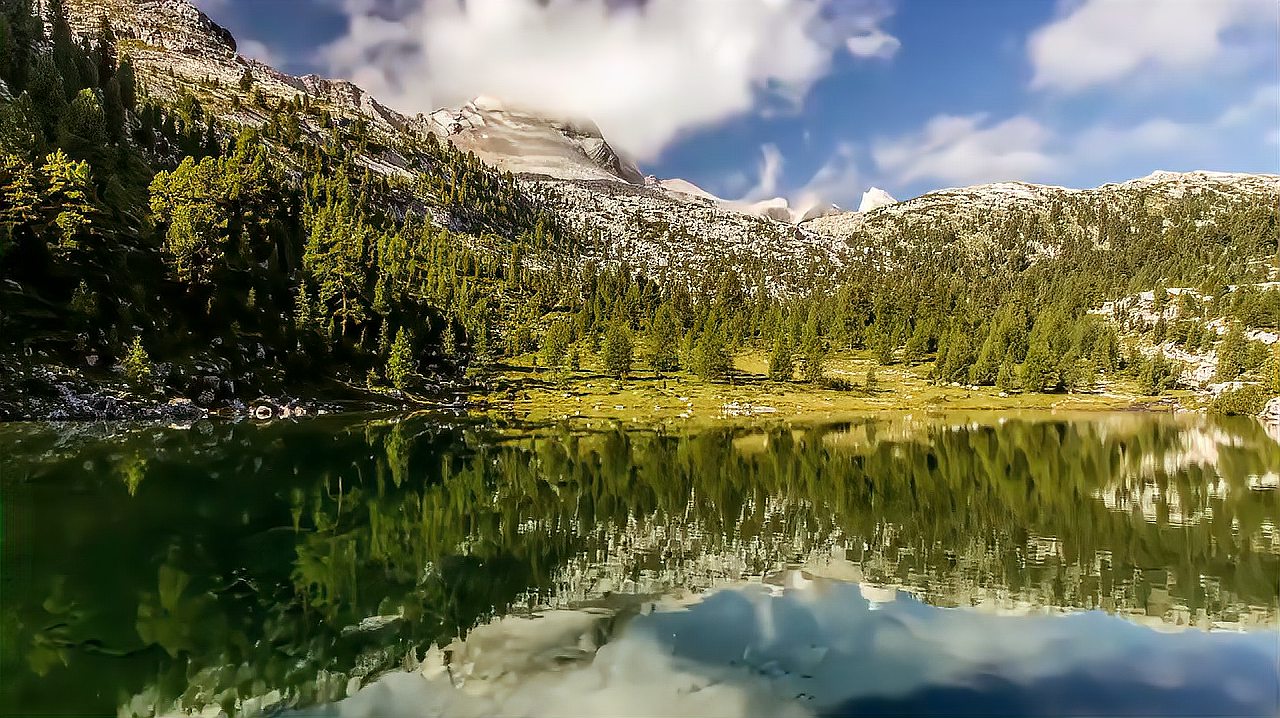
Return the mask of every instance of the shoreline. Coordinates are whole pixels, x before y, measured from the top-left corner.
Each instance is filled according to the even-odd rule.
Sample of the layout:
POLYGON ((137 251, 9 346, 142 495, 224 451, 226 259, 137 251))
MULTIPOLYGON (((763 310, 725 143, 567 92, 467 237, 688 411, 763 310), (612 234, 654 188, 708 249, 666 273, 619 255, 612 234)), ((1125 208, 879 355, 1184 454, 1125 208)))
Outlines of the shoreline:
MULTIPOLYGON (((642 371, 622 380, 589 370, 558 372, 518 363, 499 365, 479 381, 431 383, 429 394, 364 389, 333 377, 247 398, 241 397, 194 399, 168 386, 141 387, 118 376, 92 376, 60 364, 31 365, 11 371, 0 397, 0 422, 192 421, 206 419, 270 421, 345 413, 462 410, 479 415, 496 414, 525 421, 548 422, 581 419, 644 423, 755 418, 796 419, 890 412, 1023 411, 1206 413, 1208 404, 1194 391, 1180 390, 1147 397, 1116 381, 1087 392, 1034 393, 1002 392, 991 387, 932 384, 916 367, 880 367, 880 381, 872 388, 850 384, 826 385, 772 381, 740 369, 727 381, 708 382, 686 375, 658 376, 642 371)), ((832 372, 838 381, 853 372, 832 372)))
POLYGON ((865 376, 869 363, 864 357, 848 356, 835 361, 826 384, 768 381, 755 356, 740 357, 728 381, 709 382, 684 374, 660 376, 638 370, 626 379, 611 377, 591 368, 576 371, 550 370, 519 361, 495 368, 487 389, 477 389, 468 399, 482 405, 498 407, 525 420, 610 419, 648 423, 662 421, 764 417, 783 419, 891 412, 1006 411, 1069 411, 1090 412, 1133 411, 1167 413, 1190 411, 1207 413, 1208 402, 1193 390, 1174 390, 1155 397, 1140 394, 1134 382, 1124 379, 1101 383, 1091 391, 1043 393, 1004 392, 992 387, 935 384, 927 375, 928 364, 876 366, 877 381, 872 388, 850 379, 865 376))

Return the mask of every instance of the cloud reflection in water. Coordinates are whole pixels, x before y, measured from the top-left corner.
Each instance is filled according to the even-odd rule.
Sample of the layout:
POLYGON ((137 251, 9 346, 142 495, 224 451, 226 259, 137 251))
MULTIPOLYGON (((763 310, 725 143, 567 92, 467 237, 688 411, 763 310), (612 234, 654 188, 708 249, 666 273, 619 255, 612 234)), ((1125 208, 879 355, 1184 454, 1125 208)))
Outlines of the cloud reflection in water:
POLYGON ((1159 632, 1097 611, 1059 616, 999 616, 968 609, 939 609, 902 594, 892 597, 852 583, 804 577, 792 571, 785 587, 758 583, 719 591, 688 603, 665 599, 638 609, 549 612, 535 619, 508 617, 474 630, 465 643, 454 644, 448 667, 433 653, 419 672, 388 675, 344 702, 304 714, 347 718, 511 715, 548 716, 973 715, 1044 715, 1275 716, 1280 705, 1280 635, 1272 631, 1244 634, 1197 631, 1159 632))

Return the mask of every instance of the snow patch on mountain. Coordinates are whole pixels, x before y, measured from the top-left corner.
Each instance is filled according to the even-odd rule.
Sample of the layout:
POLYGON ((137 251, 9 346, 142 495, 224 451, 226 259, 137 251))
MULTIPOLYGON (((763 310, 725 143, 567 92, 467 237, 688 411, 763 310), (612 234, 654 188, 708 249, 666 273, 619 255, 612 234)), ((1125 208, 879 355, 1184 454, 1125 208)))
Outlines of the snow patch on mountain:
POLYGON ((886 191, 876 187, 872 187, 863 194, 859 207, 858 212, 861 213, 869 212, 898 202, 886 191))
POLYGON ((652 187, 657 187, 673 193, 720 203, 725 203, 723 199, 686 180, 677 178, 661 179, 652 176, 647 179, 646 184, 652 187))

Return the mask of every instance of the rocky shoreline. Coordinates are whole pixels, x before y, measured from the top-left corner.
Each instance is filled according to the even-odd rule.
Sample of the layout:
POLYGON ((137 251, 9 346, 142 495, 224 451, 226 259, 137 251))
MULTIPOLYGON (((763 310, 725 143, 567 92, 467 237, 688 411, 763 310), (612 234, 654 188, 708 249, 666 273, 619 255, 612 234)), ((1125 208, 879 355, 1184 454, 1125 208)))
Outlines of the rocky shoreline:
POLYGON ((362 389, 334 380, 322 386, 298 387, 293 391, 238 393, 234 382, 213 375, 192 377, 185 381, 186 391, 167 385, 134 382, 115 372, 88 372, 59 364, 0 361, 0 422, 51 421, 138 421, 185 422, 208 418, 245 418, 261 421, 303 418, 350 411, 395 411, 427 405, 457 406, 462 386, 446 381, 427 387, 442 400, 435 401, 397 391, 377 392, 362 389))

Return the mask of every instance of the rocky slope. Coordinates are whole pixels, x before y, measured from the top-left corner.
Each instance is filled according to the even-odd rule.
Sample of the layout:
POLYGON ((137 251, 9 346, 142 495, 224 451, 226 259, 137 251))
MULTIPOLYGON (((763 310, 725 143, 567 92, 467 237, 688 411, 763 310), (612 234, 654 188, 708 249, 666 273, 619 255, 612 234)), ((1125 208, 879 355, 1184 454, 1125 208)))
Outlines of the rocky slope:
POLYGON ((447 138, 459 148, 471 151, 487 163, 518 175, 545 176, 561 179, 620 181, 643 186, 645 179, 636 166, 616 153, 591 121, 552 120, 505 106, 498 99, 481 97, 459 108, 438 110, 426 118, 426 130, 447 138))
MULTIPOLYGON (((104 13, 121 34, 120 50, 130 55, 151 96, 176 101, 185 93, 194 93, 205 108, 231 126, 264 124, 279 101, 304 99, 309 111, 297 114, 303 137, 324 138, 321 116, 327 113, 341 123, 365 122, 377 139, 360 159, 371 171, 405 179, 424 169, 415 151, 431 134, 475 153, 481 160, 517 175, 553 202, 587 240, 586 259, 624 261, 653 275, 695 281, 704 275, 708 258, 738 267, 747 279, 781 292, 808 286, 862 256, 866 247, 900 243, 913 227, 949 226, 959 242, 983 241, 991 222, 1015 216, 1045 217, 1061 206, 1119 211, 1192 195, 1227 203, 1248 199, 1280 202, 1280 176, 1202 172, 1182 173, 1157 172, 1145 178, 1083 190, 1011 182, 942 190, 898 203, 882 189, 868 191, 858 212, 833 212, 832 208, 796 209, 777 199, 749 205, 722 200, 683 180, 645 179, 635 165, 617 153, 591 122, 542 118, 487 98, 424 115, 408 116, 385 106, 352 83, 313 76, 294 77, 238 55, 232 35, 185 0, 65 0, 74 29, 93 35, 104 13), (242 90, 247 75, 252 81, 250 93, 242 90)), ((1029 252, 1053 252, 1052 240, 1026 235, 1029 252)), ((406 201, 417 209, 437 204, 429 197, 412 197, 406 201)), ((451 218, 434 213, 438 221, 452 223, 451 218)))
POLYGON ((816 233, 851 240, 883 239, 900 231, 904 225, 948 224, 961 236, 980 235, 991 220, 1015 215, 1046 216, 1056 207, 1091 208, 1096 212, 1111 210, 1122 212, 1133 205, 1154 206, 1185 197, 1199 197, 1220 205, 1261 198, 1270 203, 1280 202, 1280 175, 1266 175, 1199 171, 1182 173, 1158 171, 1146 177, 1084 190, 1019 182, 1005 182, 939 190, 906 201, 882 203, 892 197, 864 197, 864 206, 872 207, 867 211, 839 213, 805 222, 803 227, 816 233))
MULTIPOLYGON (((233 37, 186 0, 67 0, 70 21, 76 31, 92 37, 104 13, 120 35, 119 51, 129 54, 150 95, 173 103, 189 92, 229 127, 263 125, 280 102, 301 99, 310 110, 297 115, 302 135, 320 142, 325 136, 321 118, 325 112, 339 123, 365 122, 379 142, 358 160, 371 170, 391 177, 408 178, 423 168, 413 149, 432 135, 476 154, 484 162, 519 176, 525 183, 559 198, 561 211, 588 237, 600 239, 586 258, 623 261, 654 274, 700 276, 705 256, 717 256, 746 267, 763 266, 764 279, 782 288, 808 282, 816 274, 831 274, 839 264, 839 250, 826 238, 788 223, 790 212, 771 211, 768 207, 738 207, 678 180, 668 183, 644 177, 633 163, 618 154, 590 121, 549 119, 506 106, 493 98, 479 98, 465 105, 412 116, 388 108, 350 82, 310 76, 294 77, 237 54, 233 37), (252 90, 241 90, 249 77, 252 90)), ((419 197, 410 204, 432 206, 431 197, 419 197)))

